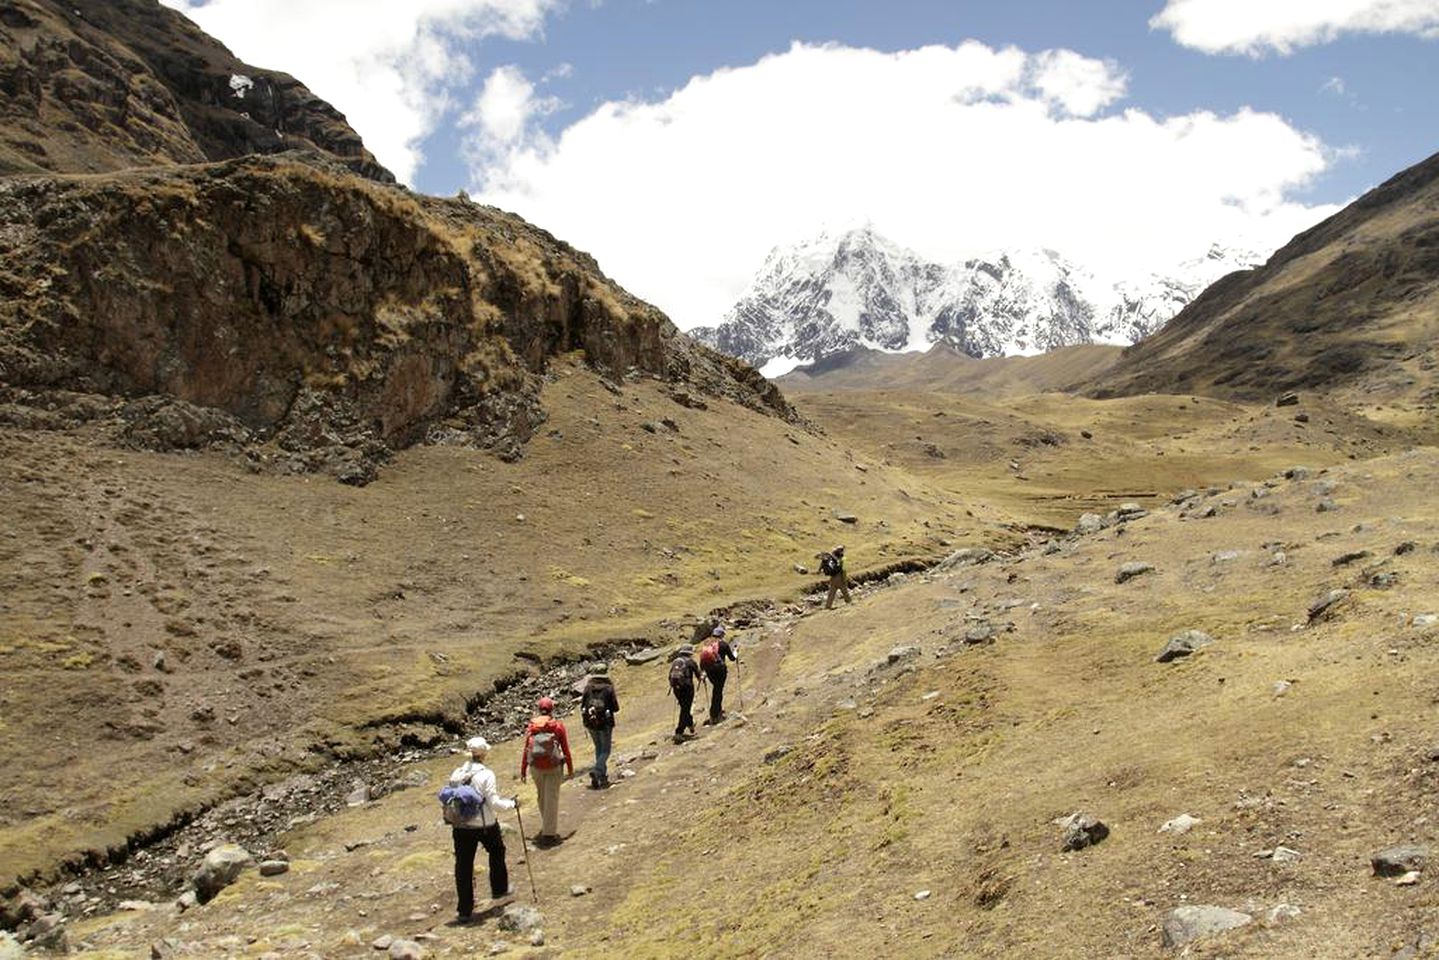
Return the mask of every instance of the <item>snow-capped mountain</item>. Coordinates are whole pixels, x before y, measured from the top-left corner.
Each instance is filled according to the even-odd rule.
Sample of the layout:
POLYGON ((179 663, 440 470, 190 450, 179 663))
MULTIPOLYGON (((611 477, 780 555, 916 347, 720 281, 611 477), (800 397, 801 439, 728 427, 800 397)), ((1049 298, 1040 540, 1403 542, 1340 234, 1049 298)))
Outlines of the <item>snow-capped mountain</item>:
POLYGON ((1174 271, 1108 285, 1052 250, 1010 251, 949 265, 931 262, 864 227, 837 235, 824 234, 798 246, 772 251, 750 289, 718 326, 691 330, 692 337, 751 363, 770 376, 860 345, 888 351, 921 350, 942 340, 975 357, 1036 353, 1079 343, 1131 344, 1154 331, 1221 275, 1262 262, 1258 255, 1212 247, 1208 254, 1177 266, 1174 271))

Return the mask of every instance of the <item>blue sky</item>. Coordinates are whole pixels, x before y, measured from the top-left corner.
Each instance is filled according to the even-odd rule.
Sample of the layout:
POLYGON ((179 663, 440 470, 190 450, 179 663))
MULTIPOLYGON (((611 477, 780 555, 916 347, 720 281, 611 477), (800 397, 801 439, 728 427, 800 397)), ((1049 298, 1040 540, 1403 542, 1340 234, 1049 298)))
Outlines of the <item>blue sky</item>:
POLYGON ((184 11, 250 63, 291 72, 342 110, 383 162, 416 189, 444 195, 460 190, 526 217, 597 257, 612 278, 669 312, 682 328, 719 321, 773 247, 862 223, 941 261, 1017 247, 1055 249, 1107 279, 1137 279, 1203 253, 1213 242, 1266 254, 1356 195, 1439 149, 1439 113, 1428 101, 1439 77, 1439 0, 1134 0, 1130 2, 769 0, 305 0, 163 0, 184 11))

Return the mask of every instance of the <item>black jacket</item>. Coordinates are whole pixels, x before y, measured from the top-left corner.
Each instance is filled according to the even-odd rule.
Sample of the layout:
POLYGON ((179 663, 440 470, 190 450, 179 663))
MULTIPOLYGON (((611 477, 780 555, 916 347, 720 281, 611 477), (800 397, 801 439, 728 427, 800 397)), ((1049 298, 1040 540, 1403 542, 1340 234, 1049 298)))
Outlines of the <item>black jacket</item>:
POLYGON ((614 715, 618 713, 620 708, 612 680, 607 676, 593 676, 588 680, 582 696, 582 717, 587 728, 613 728, 615 724, 614 715), (594 725, 584 709, 593 703, 604 711, 602 723, 594 725))

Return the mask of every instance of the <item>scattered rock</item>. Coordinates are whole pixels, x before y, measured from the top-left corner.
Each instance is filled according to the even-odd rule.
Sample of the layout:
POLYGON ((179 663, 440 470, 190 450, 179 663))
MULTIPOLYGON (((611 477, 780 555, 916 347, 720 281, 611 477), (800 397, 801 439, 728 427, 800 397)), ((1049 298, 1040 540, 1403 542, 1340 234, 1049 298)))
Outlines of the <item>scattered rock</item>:
POLYGON ((346 804, 351 807, 360 806, 370 801, 371 797, 371 790, 369 786, 362 781, 356 780, 353 785, 351 790, 346 797, 346 804))
POLYGON ((1211 563, 1216 564, 1232 562, 1242 557, 1244 552, 1238 550, 1227 550, 1217 552, 1211 555, 1211 563))
POLYGON ((1109 834, 1109 828, 1102 821, 1090 814, 1081 811, 1073 814, 1062 821, 1064 837, 1061 849, 1064 852, 1080 850, 1103 841, 1109 834))
POLYGON ((993 551, 982 547, 969 547, 957 550, 951 553, 934 568, 938 571, 949 569, 956 566, 985 563, 993 559, 995 555, 993 551))
POLYGON ((1252 923, 1252 916, 1222 907, 1205 905, 1184 905, 1171 910, 1164 920, 1162 928, 1162 942, 1165 947, 1178 947, 1196 940, 1220 934, 1252 923))
POLYGON ((1282 475, 1287 479, 1295 481, 1302 481, 1308 479, 1311 473, 1310 468, 1303 466, 1295 466, 1285 470, 1282 475))
POLYGON ((544 922, 543 914, 533 906, 521 904, 512 904, 507 906, 498 922, 498 928, 506 932, 525 933, 541 928, 544 922))
POLYGON ((805 565, 796 563, 793 566, 794 571, 798 574, 803 575, 807 575, 811 572, 805 565))
POLYGON ((1324 497, 1318 501, 1315 508, 1316 512, 1332 512, 1338 509, 1336 502, 1332 498, 1324 497))
POLYGON ((1367 550, 1358 550, 1344 553, 1330 562, 1333 567, 1340 567, 1372 556, 1371 552, 1367 550))
POLYGON ((1392 960, 1419 960, 1423 958, 1434 956, 1434 952, 1439 946, 1439 935, 1432 934, 1426 931, 1421 931, 1392 956, 1392 960))
POLYGON ((227 886, 234 882, 252 861, 251 855, 243 848, 235 844, 224 843, 209 851, 191 879, 191 885, 199 904, 206 903, 227 886))
POLYGON ((1284 863, 1291 862, 1296 862, 1302 859, 1302 855, 1299 851, 1283 846, 1276 846, 1271 853, 1269 859, 1274 862, 1284 863))
POLYGON ((992 642, 997 635, 997 628, 988 621, 983 621, 968 628, 964 635, 964 642, 968 644, 978 644, 992 642))
POLYGON ((1101 532, 1104 528, 1103 518, 1099 515, 1092 513, 1083 513, 1079 519, 1073 531, 1082 536, 1092 535, 1101 532))
POLYGON ((1292 681, 1284 680, 1278 680, 1273 683, 1272 688, 1273 695, 1276 697, 1285 697, 1292 687, 1292 681))
POLYGON ((769 750, 763 756, 763 762, 767 764, 771 764, 776 762, 791 752, 793 748, 789 745, 780 745, 769 750))
POLYGON ((258 869, 261 876, 277 876, 288 872, 291 866, 287 861, 275 859, 277 860, 265 860, 260 863, 258 869))
POLYGON ((199 901, 197 895, 194 890, 187 890, 180 895, 176 900, 174 904, 178 911, 182 913, 198 905, 199 901))
POLYGON ((1128 562, 1121 566, 1115 576, 1115 584, 1122 584, 1146 573, 1154 571, 1154 565, 1143 562, 1128 562))
POLYGON ((1285 903, 1279 903, 1268 911, 1265 918, 1268 925, 1278 925, 1298 918, 1302 913, 1301 909, 1297 906, 1285 903))
POLYGON ((583 884, 575 884, 570 887, 570 893, 572 897, 579 897, 584 896, 591 892, 591 887, 583 884))
POLYGON ((841 510, 834 510, 833 515, 834 519, 845 524, 857 524, 859 519, 858 516, 850 512, 841 510))
POLYGON ((423 960, 425 953, 423 947, 417 941, 406 939, 395 939, 389 944, 388 953, 389 960, 423 960))
POLYGON ((932 894, 931 890, 925 889, 916 892, 913 896, 913 899, 917 901, 921 901, 928 900, 932 894))
POLYGON ((394 937, 390 935, 382 935, 372 942, 371 947, 378 951, 383 951, 388 950, 391 944, 394 940, 394 937))
POLYGON ((0 931, 0 960, 25 960, 25 951, 9 932, 0 931))
POLYGON ((1275 402, 1276 407, 1283 407, 1297 405, 1300 401, 1300 397, 1296 392, 1290 391, 1286 391, 1278 396, 1275 402))
POLYGON ((1429 852, 1427 845, 1407 844, 1386 848, 1374 854, 1370 859, 1374 876, 1399 876, 1412 871, 1423 871, 1429 852))
POLYGON ((1201 648, 1214 642, 1212 637, 1201 631, 1192 629, 1176 634, 1168 639, 1164 647, 1155 658, 1155 662, 1162 663, 1167 663, 1179 658, 1190 656, 1201 648))
POLYGON ((543 946, 545 943, 545 935, 543 929, 534 929, 529 936, 528 941, 531 946, 543 946))
POLYGON ((1395 547, 1393 551, 1394 555, 1399 556, 1405 555, 1413 552, 1417 547, 1417 543, 1411 540, 1402 542, 1395 547))
POLYGON ((1368 584, 1371 588, 1380 590, 1389 589, 1396 585, 1400 579, 1398 573, 1390 571, 1384 572, 1377 572, 1371 575, 1368 579, 1368 584))
POLYGON ((915 645, 903 645, 892 648, 889 652, 886 659, 887 664, 891 665, 905 661, 916 659, 921 655, 922 651, 920 647, 915 645))
POLYGON ((1410 886, 1419 884, 1421 876, 1421 872, 1417 870, 1410 870, 1395 880, 1395 885, 1400 886, 1410 886))
POLYGON ((624 654, 624 659, 627 664, 633 666, 642 665, 651 662, 660 658, 664 655, 664 650, 657 648, 650 648, 636 652, 628 652, 624 654))
POLYGON ((641 429, 649 433, 654 434, 658 432, 660 425, 653 421, 645 421, 640 424, 641 429))
POLYGON ((1183 835, 1202 822, 1200 818, 1184 813, 1166 822, 1160 827, 1158 832, 1179 835, 1183 835))
POLYGON ((492 956, 500 955, 506 953, 510 950, 510 944, 505 941, 494 941, 489 948, 488 954, 492 956))
POLYGON ((1431 614, 1421 614, 1413 616, 1411 623, 1414 627, 1421 628, 1433 626, 1439 622, 1439 615, 1431 614))
POLYGON ((1118 519, 1122 521, 1130 521, 1142 518, 1148 515, 1148 511, 1136 502, 1127 502, 1119 506, 1116 512, 1118 519))
POLYGON ((1327 592, 1311 603, 1307 612, 1308 620, 1311 622, 1331 618, 1336 611, 1336 606, 1348 597, 1348 591, 1343 589, 1336 589, 1327 592))

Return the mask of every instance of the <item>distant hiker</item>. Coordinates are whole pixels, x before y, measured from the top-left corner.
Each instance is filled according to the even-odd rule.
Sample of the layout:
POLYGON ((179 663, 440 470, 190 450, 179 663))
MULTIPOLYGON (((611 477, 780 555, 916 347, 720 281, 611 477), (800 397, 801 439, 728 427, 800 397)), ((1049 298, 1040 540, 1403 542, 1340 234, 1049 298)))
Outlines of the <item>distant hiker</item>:
POLYGON ((693 658, 693 645, 684 643, 671 658, 669 670, 669 682, 671 690, 679 704, 679 717, 674 736, 676 742, 681 742, 687 730, 690 734, 696 733, 694 721, 691 711, 695 694, 695 682, 701 678, 700 671, 693 658))
POLYGON ((498 811, 518 807, 518 798, 505 798, 498 794, 495 773, 483 764, 491 745, 478 735, 465 743, 471 757, 452 773, 447 785, 440 793, 445 821, 451 825, 455 860, 454 871, 457 899, 457 921, 463 923, 471 919, 474 906, 473 873, 477 847, 483 845, 488 855, 489 882, 492 899, 497 901, 511 895, 505 858, 505 849, 497 817, 498 811))
POLYGON ((700 649, 699 664, 709 682, 711 689, 711 699, 708 719, 704 722, 708 725, 718 724, 724 718, 723 703, 723 693, 728 670, 725 660, 738 662, 738 658, 730 644, 725 639, 725 627, 716 625, 710 638, 700 649))
POLYGON ((844 565, 844 554, 845 548, 841 545, 826 553, 819 554, 820 572, 829 578, 828 594, 826 598, 825 609, 831 609, 837 592, 841 594, 847 605, 851 602, 844 565))
POLYGON ((584 725, 594 745, 595 759, 590 776, 590 789, 607 789, 610 785, 607 774, 607 763, 611 750, 613 729, 615 725, 615 716, 620 709, 614 685, 608 674, 608 665, 602 661, 590 665, 590 675, 581 697, 581 714, 584 725))
POLYGON ((532 718, 527 728, 519 775, 520 782, 525 782, 529 771, 533 772, 542 823, 540 832, 536 837, 536 845, 543 848, 559 843, 558 822, 559 792, 562 781, 573 775, 573 762, 565 725, 552 716, 555 708, 554 701, 546 695, 537 701, 537 715, 532 718))

